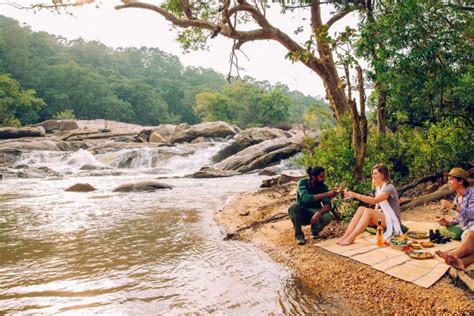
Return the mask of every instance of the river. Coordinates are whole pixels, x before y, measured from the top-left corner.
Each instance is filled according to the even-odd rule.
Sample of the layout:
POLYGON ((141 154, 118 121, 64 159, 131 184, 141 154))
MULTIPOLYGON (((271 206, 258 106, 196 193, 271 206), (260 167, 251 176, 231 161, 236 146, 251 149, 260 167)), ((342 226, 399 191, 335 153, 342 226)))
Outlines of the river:
POLYGON ((155 153, 143 148, 130 159, 130 152, 96 155, 86 151, 72 153, 34 152, 23 157, 16 165, 45 166, 58 172, 58 177, 32 179, 7 178, 0 182, 0 314, 55 314, 80 315, 99 314, 130 315, 181 314, 186 313, 231 315, 254 314, 302 314, 328 312, 338 310, 333 304, 319 301, 295 282, 290 270, 272 261, 266 254, 249 244, 238 241, 224 241, 222 233, 213 220, 213 215, 233 194, 257 189, 263 178, 257 175, 247 175, 224 178, 198 179, 181 177, 210 163, 210 157, 222 146, 218 144, 207 148, 199 149, 188 155, 169 155, 158 160, 155 153), (150 192, 114 193, 111 189, 123 183, 158 179, 174 189, 150 192), (76 183, 89 183, 98 190, 87 193, 67 192, 63 190, 76 183), (80 169, 84 164, 106 166, 106 172, 99 176, 97 171, 85 171, 80 169), (125 165, 120 163, 125 159, 129 162, 125 165))

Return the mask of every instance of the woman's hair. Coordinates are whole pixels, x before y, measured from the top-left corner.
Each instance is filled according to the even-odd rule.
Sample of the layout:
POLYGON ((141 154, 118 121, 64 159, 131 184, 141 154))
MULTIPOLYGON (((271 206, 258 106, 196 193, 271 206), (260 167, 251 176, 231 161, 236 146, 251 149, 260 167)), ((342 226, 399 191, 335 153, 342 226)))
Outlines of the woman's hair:
POLYGON ((373 165, 372 172, 375 168, 379 172, 384 176, 384 181, 388 183, 390 182, 390 174, 388 168, 383 164, 378 164, 374 166, 373 165))
POLYGON ((323 172, 325 172, 325 169, 323 167, 317 166, 313 166, 315 167, 308 167, 306 171, 309 177, 310 176, 318 176, 323 172))

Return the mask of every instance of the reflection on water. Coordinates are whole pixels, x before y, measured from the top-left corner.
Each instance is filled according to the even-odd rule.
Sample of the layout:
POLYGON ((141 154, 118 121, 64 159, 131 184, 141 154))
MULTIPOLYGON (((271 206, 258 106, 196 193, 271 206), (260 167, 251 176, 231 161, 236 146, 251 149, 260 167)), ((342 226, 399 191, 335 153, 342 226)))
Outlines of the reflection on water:
POLYGON ((118 177, 86 177, 54 180, 6 180, 0 186, 0 313, 15 313, 120 314, 178 314, 182 313, 255 314, 283 313, 292 314, 335 311, 335 306, 315 302, 314 298, 295 285, 288 270, 274 263, 264 254, 247 244, 236 241, 223 241, 222 236, 212 219, 213 212, 232 194, 256 188, 260 181, 256 175, 216 179, 173 179, 159 180, 175 186, 173 190, 143 193, 111 193, 112 188, 122 183, 151 178, 143 176, 122 176, 118 177), (66 187, 78 182, 88 182, 99 190, 87 193, 63 192, 66 187))

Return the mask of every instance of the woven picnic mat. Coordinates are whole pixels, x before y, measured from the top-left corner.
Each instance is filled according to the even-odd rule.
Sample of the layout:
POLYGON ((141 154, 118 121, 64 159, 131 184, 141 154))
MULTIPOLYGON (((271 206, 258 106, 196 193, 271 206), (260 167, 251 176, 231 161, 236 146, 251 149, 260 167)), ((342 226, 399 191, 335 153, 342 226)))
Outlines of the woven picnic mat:
MULTIPOLYGON (((340 246, 335 243, 340 239, 331 239, 315 244, 326 250, 368 265, 375 269, 402 280, 416 284, 425 288, 429 288, 443 276, 449 268, 449 265, 445 264, 443 259, 435 255, 434 259, 419 260, 413 259, 401 251, 393 249, 390 246, 380 247, 375 246, 375 236, 365 232, 356 239, 354 244, 347 246, 340 246)), ((439 225, 436 223, 407 221, 402 223, 410 228, 410 231, 429 231, 429 229, 436 229, 439 225)), ((455 249, 460 245, 460 241, 452 241, 445 244, 437 244, 432 248, 422 249, 433 253, 437 250, 449 251, 455 249)))

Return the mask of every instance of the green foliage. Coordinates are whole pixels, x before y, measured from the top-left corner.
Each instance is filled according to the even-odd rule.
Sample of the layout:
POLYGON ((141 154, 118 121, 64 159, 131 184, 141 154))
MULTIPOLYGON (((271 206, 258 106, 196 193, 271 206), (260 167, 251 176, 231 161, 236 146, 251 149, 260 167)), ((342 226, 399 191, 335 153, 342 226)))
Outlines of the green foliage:
POLYGON ((213 92, 202 92, 196 96, 196 103, 194 109, 195 113, 200 117, 202 121, 214 121, 221 120, 231 122, 233 121, 233 117, 234 115, 231 108, 229 99, 225 96, 219 93, 213 92))
MULTIPOLYGON (((46 104, 41 109, 33 108, 27 112, 16 113, 23 124, 47 119, 71 109, 77 119, 90 119, 101 118, 111 120, 117 120, 145 125, 186 122, 192 124, 215 118, 223 119, 235 122, 244 127, 268 125, 285 125, 301 122, 296 117, 289 114, 295 112, 295 96, 299 97, 300 93, 291 91, 284 85, 278 84, 274 87, 267 82, 259 82, 251 78, 245 78, 246 83, 238 81, 229 85, 223 75, 212 70, 199 67, 183 67, 179 59, 156 48, 126 48, 112 49, 97 41, 88 42, 81 39, 70 41, 41 32, 32 32, 29 28, 20 26, 15 20, 0 16, 0 73, 8 73, 26 89, 34 89, 46 104), (219 109, 219 104, 214 102, 206 114, 202 104, 196 104, 196 96, 205 93, 223 95, 225 101, 221 107, 225 108, 225 115, 219 109)), ((207 2, 192 2, 193 13, 202 16, 215 10, 207 2)), ((301 95, 305 104, 318 104, 322 115, 329 112, 328 107, 320 100, 301 95)), ((170 1, 163 4, 171 10, 180 10, 179 1, 170 1)), ((194 36, 205 36, 200 30, 190 29, 194 36)), ((192 43, 200 42, 188 35, 184 37, 192 43)))
POLYGON ((322 166, 326 169, 327 181, 330 187, 339 184, 356 188, 366 191, 370 187, 370 183, 355 183, 353 179, 353 167, 355 163, 355 157, 354 150, 352 146, 352 132, 351 123, 349 117, 345 115, 334 128, 327 129, 322 133, 319 145, 314 144, 310 138, 305 140, 305 147, 301 156, 297 162, 302 165, 307 166, 313 166, 317 165, 322 166))
POLYGON ((66 110, 56 113, 53 117, 54 119, 59 120, 72 120, 76 119, 75 115, 74 114, 74 110, 72 109, 64 109, 66 110))
POLYGON ((455 166, 468 166, 474 164, 474 131, 464 126, 461 120, 444 120, 438 123, 427 123, 426 127, 411 128, 406 126, 400 127, 397 131, 378 134, 371 128, 364 168, 365 181, 361 183, 354 182, 352 173, 354 162, 354 156, 351 144, 352 130, 348 118, 344 118, 333 128, 327 130, 323 133, 319 147, 309 141, 297 163, 304 166, 320 165, 326 168, 329 185, 341 184, 346 185, 359 192, 371 192, 371 182, 370 178, 372 165, 383 163, 390 169, 392 181, 399 184, 415 178, 448 170, 455 166))
POLYGON ((6 126, 18 126, 32 123, 37 120, 37 113, 44 105, 44 101, 35 96, 35 91, 30 89, 26 90, 22 90, 19 83, 8 75, 2 74, 4 75, 0 75, 0 124, 6 126))
POLYGON ((386 0, 380 1, 374 13, 360 24, 361 35, 358 44, 358 53, 369 61, 372 69, 368 76, 383 88, 387 96, 386 110, 389 126, 393 129, 398 127, 401 119, 410 126, 422 126, 426 121, 437 122, 440 118, 451 117, 462 118, 467 125, 473 126, 472 113, 474 109, 473 95, 465 92, 472 92, 473 74, 472 59, 473 61, 474 43, 472 39, 474 34, 473 13, 441 0, 397 1, 386 0))

